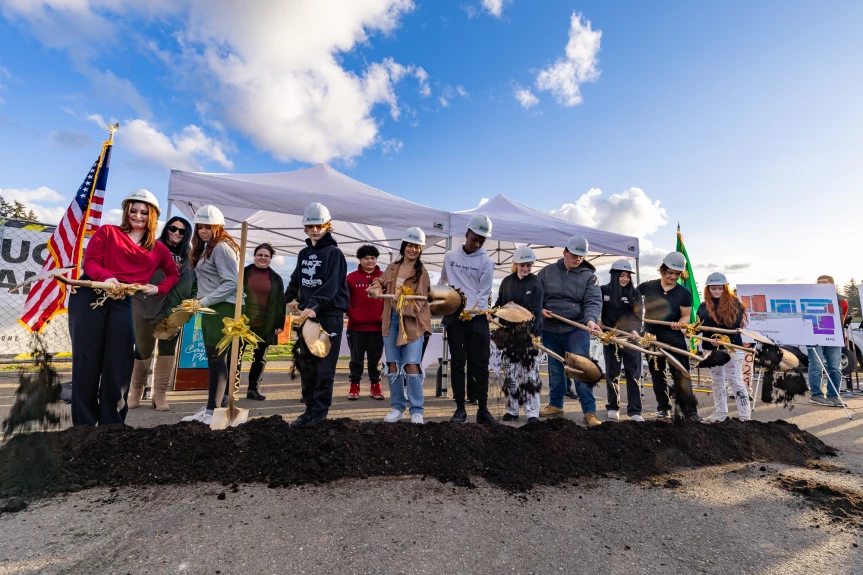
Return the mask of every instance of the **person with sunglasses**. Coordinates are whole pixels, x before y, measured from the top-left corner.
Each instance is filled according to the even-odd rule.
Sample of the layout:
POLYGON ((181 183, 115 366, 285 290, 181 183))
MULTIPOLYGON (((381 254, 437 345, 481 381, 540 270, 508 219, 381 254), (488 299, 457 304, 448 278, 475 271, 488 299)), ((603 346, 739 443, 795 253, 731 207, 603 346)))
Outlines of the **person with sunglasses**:
MULTIPOLYGON (((152 407, 160 411, 169 411, 166 394, 174 366, 178 336, 165 340, 155 340, 154 327, 185 299, 195 298, 196 292, 196 277, 189 260, 190 238, 190 224, 181 217, 174 216, 170 218, 163 229, 158 241, 169 249, 181 278, 169 293, 160 295, 148 295, 139 291, 132 299, 135 334, 135 359, 128 400, 129 409, 137 408, 141 403, 154 350, 158 348, 153 380, 152 407)), ((161 270, 157 270, 149 282, 154 285, 159 285, 165 277, 161 270)))
MULTIPOLYGON (((672 322, 671 326, 652 324, 645 324, 646 332, 654 335, 659 342, 671 345, 682 350, 688 350, 687 341, 682 331, 682 323, 689 319, 694 299, 690 291, 677 281, 686 271, 686 258, 681 252, 668 253, 659 269, 660 278, 644 282, 636 288, 643 297, 644 318, 672 322)), ((648 363, 654 392, 657 402, 657 419, 669 419, 671 414, 671 397, 665 374, 666 362, 665 357, 654 357, 648 363)), ((672 369, 672 378, 677 388, 681 389, 682 376, 676 369, 672 369)), ((697 408, 687 406, 683 417, 698 419, 697 408)), ((688 370, 690 361, 686 356, 674 353, 674 357, 688 370)))

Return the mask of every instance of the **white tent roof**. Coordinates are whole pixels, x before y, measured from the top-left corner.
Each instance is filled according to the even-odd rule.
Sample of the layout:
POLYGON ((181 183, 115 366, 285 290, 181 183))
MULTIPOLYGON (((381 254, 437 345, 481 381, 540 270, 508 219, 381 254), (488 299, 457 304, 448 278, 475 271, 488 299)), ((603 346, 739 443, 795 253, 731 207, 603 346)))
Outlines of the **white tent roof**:
POLYGON ((251 247, 264 242, 270 242, 281 255, 295 256, 306 244, 301 218, 305 206, 320 201, 331 211, 335 231, 334 235, 349 262, 353 261, 357 248, 364 243, 375 244, 381 251, 380 263, 388 265, 397 255, 403 233, 408 227, 419 226, 427 233, 427 244, 422 258, 431 270, 439 269, 442 263, 447 237, 452 229, 453 246, 461 245, 469 218, 478 212, 489 216, 493 224, 493 236, 484 246, 498 267, 498 275, 508 274, 512 253, 518 245, 529 244, 538 255, 537 268, 552 263, 561 257, 561 249, 572 235, 581 234, 588 238, 592 262, 599 265, 621 257, 637 258, 639 253, 638 239, 575 225, 513 201, 500 194, 476 209, 450 213, 421 205, 384 192, 357 181, 324 164, 318 164, 310 168, 289 172, 266 174, 234 174, 198 173, 172 170, 168 190, 168 200, 190 219, 201 205, 212 204, 222 210, 227 220, 227 227, 235 236, 241 222, 247 220, 250 228, 248 241, 251 247))
POLYGON ((447 234, 449 213, 431 208, 391 195, 355 180, 324 164, 318 164, 310 168, 289 172, 266 174, 230 174, 198 173, 172 170, 169 183, 168 197, 190 220, 201 205, 212 204, 222 210, 227 220, 227 228, 235 230, 244 219, 250 226, 248 242, 252 247, 263 242, 270 242, 281 255, 295 256, 306 244, 301 218, 304 208, 314 202, 320 202, 328 208, 332 216, 336 239, 350 262, 360 244, 370 243, 378 246, 382 253, 382 264, 390 261, 387 250, 397 254, 404 231, 410 226, 418 226, 425 231, 431 243, 441 242, 441 246, 429 249, 429 256, 437 251, 442 261, 443 241, 447 234))
POLYGON ((587 237, 590 255, 587 259, 596 265, 611 262, 622 257, 638 259, 639 255, 639 242, 637 238, 576 225, 516 202, 502 195, 498 195, 477 208, 451 213, 450 222, 453 237, 462 239, 470 218, 481 213, 492 220, 492 237, 486 241, 485 247, 498 267, 508 265, 517 246, 526 244, 532 247, 537 256, 536 268, 553 263, 562 257, 562 249, 570 237, 580 234, 587 237))

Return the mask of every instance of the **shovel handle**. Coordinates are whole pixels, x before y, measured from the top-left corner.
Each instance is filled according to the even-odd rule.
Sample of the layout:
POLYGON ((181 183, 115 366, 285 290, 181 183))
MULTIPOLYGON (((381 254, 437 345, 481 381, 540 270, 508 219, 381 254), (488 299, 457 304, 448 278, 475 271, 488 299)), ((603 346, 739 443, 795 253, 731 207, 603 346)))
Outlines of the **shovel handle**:
MULTIPOLYGON (((700 330, 708 331, 730 335, 738 334, 740 330, 734 329, 728 329, 715 327, 699 326, 700 330)), ((671 326, 673 322, 649 319, 644 319, 644 322, 650 324, 667 326, 671 326)), ((681 323, 680 325, 684 328, 689 328, 692 324, 681 323)))
MULTIPOLYGON (((686 356, 698 362, 703 361, 705 357, 700 356, 664 343, 653 341, 650 345, 686 356)), ((616 328, 607 328, 609 331, 623 335, 629 335, 628 333, 616 328)))
MULTIPOLYGON (((248 222, 243 220, 241 230, 241 238, 239 256, 239 264, 235 307, 234 320, 238 321, 242 315, 242 311, 245 258, 248 230, 248 222)), ((239 381, 235 381, 236 368, 239 356, 239 337, 233 337, 230 358, 228 384, 229 388, 228 399, 228 409, 229 421, 235 412, 234 397, 235 385, 239 386, 239 381)))
MULTIPOLYGON (((404 297, 406 300, 423 301, 428 301, 428 297, 420 295, 409 295, 404 297)), ((390 299, 395 300, 399 298, 400 296, 393 294, 381 294, 377 299, 390 299)))

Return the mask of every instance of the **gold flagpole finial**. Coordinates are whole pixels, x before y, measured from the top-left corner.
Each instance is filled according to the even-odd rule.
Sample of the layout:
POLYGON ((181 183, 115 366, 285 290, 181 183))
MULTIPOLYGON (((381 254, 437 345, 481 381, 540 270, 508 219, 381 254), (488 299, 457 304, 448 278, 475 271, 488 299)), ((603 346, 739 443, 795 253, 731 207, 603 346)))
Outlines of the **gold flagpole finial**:
POLYGON ((108 124, 107 125, 109 132, 109 142, 113 142, 114 134, 119 128, 119 123, 115 123, 114 125, 108 124))

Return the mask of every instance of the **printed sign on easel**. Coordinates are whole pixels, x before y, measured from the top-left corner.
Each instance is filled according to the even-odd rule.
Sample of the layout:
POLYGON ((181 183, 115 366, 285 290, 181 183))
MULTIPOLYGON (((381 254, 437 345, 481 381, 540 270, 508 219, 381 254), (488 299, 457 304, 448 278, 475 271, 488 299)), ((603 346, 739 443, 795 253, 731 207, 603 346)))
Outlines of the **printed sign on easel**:
POLYGON ((746 328, 760 333, 780 345, 811 346, 843 346, 843 337, 840 313, 835 286, 831 284, 754 284, 737 286, 738 295, 748 311, 750 320, 746 328))

